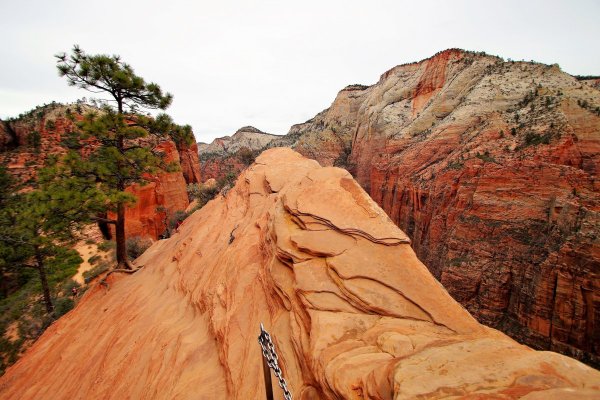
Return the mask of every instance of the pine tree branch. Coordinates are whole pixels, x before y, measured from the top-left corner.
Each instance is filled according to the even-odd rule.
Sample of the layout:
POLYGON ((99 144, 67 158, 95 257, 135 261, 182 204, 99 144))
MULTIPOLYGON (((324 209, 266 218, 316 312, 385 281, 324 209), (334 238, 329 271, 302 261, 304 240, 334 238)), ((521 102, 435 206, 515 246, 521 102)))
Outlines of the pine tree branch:
POLYGON ((117 221, 113 219, 109 219, 101 217, 94 217, 91 219, 97 222, 101 222, 109 224, 112 224, 116 225, 117 221))

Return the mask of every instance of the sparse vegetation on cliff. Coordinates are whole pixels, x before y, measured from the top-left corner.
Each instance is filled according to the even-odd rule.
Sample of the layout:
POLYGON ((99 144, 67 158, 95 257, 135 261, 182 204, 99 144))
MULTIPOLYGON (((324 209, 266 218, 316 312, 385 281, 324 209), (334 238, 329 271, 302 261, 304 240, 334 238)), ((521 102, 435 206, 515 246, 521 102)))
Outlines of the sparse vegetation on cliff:
MULTIPOLYGON (((190 126, 178 126, 165 114, 154 119, 134 112, 144 104, 159 108, 170 103, 170 95, 162 93, 156 84, 146 83, 116 57, 89 56, 77 48, 71 56, 59 55, 59 70, 67 76, 71 84, 94 90, 105 84, 110 87, 101 74, 114 78, 115 109, 105 105, 92 107, 84 100, 68 105, 53 102, 1 123, 5 138, 0 147, 3 163, 15 165, 10 171, 14 179, 1 167, 0 175, 0 279, 0 373, 56 319, 73 307, 78 296, 87 286, 80 288, 72 278, 85 283, 116 265, 115 251, 108 257, 91 256, 86 252, 86 263, 73 248, 78 247, 83 224, 90 222, 117 223, 119 204, 132 204, 134 196, 118 189, 120 184, 145 183, 147 178, 154 179, 149 173, 174 171, 179 167, 172 162, 171 148, 191 147, 195 141, 190 126), (77 269, 83 265, 90 270, 77 269)), ((144 242, 131 249, 138 253, 146 246, 144 242)), ((93 246, 95 241, 88 238, 85 248, 93 246)))
POLYGON ((151 246, 152 242, 150 239, 137 236, 135 236, 127 239, 127 251, 128 255, 131 260, 135 260, 137 258, 142 254, 151 246))
POLYGON ((218 180, 212 185, 202 184, 192 184, 188 185, 188 194, 190 201, 197 201, 196 205, 191 212, 201 209, 207 203, 214 198, 220 193, 226 193, 233 185, 238 176, 232 171, 230 171, 218 180))
POLYGON ((68 248, 74 239, 75 230, 79 226, 70 221, 77 211, 71 207, 73 198, 56 187, 49 185, 41 185, 33 190, 26 190, 7 173, 4 167, 0 167, 0 345, 0 373, 17 359, 23 345, 37 338, 51 322, 69 310, 73 304, 63 298, 69 294, 67 286, 82 260, 77 252, 68 248))

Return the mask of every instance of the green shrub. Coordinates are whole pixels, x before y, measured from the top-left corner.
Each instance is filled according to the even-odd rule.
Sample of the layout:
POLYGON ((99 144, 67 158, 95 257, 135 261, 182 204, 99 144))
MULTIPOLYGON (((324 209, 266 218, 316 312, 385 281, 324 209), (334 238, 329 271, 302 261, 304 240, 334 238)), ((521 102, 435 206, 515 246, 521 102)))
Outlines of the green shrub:
POLYGON ((116 246, 115 242, 111 241, 105 241, 99 244, 98 245, 98 249, 101 251, 108 251, 112 250, 116 248, 116 246))
POLYGON ((250 165, 254 162, 256 155, 254 152, 247 147, 241 147, 236 153, 236 155, 245 166, 249 166, 250 165))
POLYGON ((63 283, 61 288, 63 293, 63 294, 70 295, 72 294, 72 289, 77 287, 78 291, 81 287, 81 285, 77 282, 72 279, 70 279, 63 283))
POLYGON ((552 134, 548 133, 541 135, 537 134, 533 132, 528 132, 525 137, 525 142, 524 147, 535 145, 544 144, 549 144, 550 142, 551 135, 552 134))
POLYGON ((197 209, 202 208, 206 203, 212 199, 219 193, 220 189, 216 185, 212 186, 205 186, 201 184, 190 184, 187 186, 188 196, 190 201, 196 200, 198 202, 197 209))
POLYGON ((102 257, 100 255, 96 254, 88 259, 88 263, 92 265, 97 263, 97 262, 101 260, 102 257))
POLYGON ((110 264, 105 262, 106 263, 102 263, 95 267, 82 273, 85 283, 88 283, 94 279, 101 274, 105 272, 110 268, 110 264))
POLYGON ((80 285, 71 279, 77 269, 78 261, 81 261, 77 253, 68 249, 67 258, 62 260, 67 264, 50 261, 47 266, 47 275, 53 303, 55 310, 51 316, 47 314, 41 298, 41 285, 36 271, 31 271, 33 274, 31 279, 25 279, 22 286, 4 298, 0 300, 0 374, 9 365, 15 362, 23 349, 23 345, 34 340, 57 318, 69 311, 74 306, 74 301, 71 297, 71 289, 80 285), (6 330, 13 323, 17 330, 17 338, 13 342, 2 337, 6 330))
POLYGON ((447 168, 450 169, 460 170, 461 169, 465 166, 464 165, 462 162, 458 161, 453 161, 449 163, 448 162, 447 168))
POLYGON ((188 217, 188 215, 185 211, 181 210, 179 210, 172 214, 169 220, 169 227, 170 229, 174 229, 183 221, 188 217))
POLYGON ((226 186, 232 187, 234 184, 237 177, 235 173, 231 171, 230 171, 223 177, 218 180, 216 185, 219 191, 226 186))
POLYGON ((74 300, 69 296, 67 294, 66 296, 56 299, 54 303, 55 308, 54 313, 55 314, 55 318, 58 318, 65 314, 69 311, 74 308, 75 304, 74 300))
POLYGON ((489 153, 487 150, 484 154, 480 154, 479 151, 476 155, 476 157, 484 161, 484 162, 497 163, 498 163, 489 153))
POLYGON ((127 239, 127 252, 130 259, 133 260, 137 258, 147 250, 151 246, 152 242, 150 239, 137 236, 127 239))
POLYGON ((27 139, 29 146, 33 147, 35 150, 39 150, 39 149, 41 145, 41 135, 39 131, 35 130, 28 135, 27 139))

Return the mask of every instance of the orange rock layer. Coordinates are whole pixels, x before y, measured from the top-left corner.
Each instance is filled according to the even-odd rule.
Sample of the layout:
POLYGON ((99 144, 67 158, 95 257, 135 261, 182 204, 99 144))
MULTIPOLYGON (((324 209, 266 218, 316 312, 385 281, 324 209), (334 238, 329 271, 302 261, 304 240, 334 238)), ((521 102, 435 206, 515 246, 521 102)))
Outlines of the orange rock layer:
MULTIPOLYGON (((158 145, 156 149, 164 153, 166 163, 174 162, 182 166, 182 171, 170 173, 162 173, 156 176, 146 177, 150 182, 144 185, 133 185, 125 189, 137 197, 137 202, 133 206, 126 209, 126 222, 125 231, 127 237, 141 236, 156 239, 165 232, 169 219, 178 211, 183 211, 188 207, 189 203, 184 175, 183 164, 180 159, 180 154, 172 141, 167 141, 158 145)), ((115 214, 109 217, 116 218, 115 214)))
MULTIPOLYGON (((150 398, 159 399, 264 399, 265 388, 261 368, 261 353, 257 340, 259 324, 263 322, 274 338, 282 370, 295 399, 411 399, 415 398, 590 399, 600 397, 600 372, 567 357, 549 352, 536 352, 493 329, 482 326, 444 290, 415 255, 405 234, 399 230, 344 169, 324 168, 288 149, 267 150, 238 180, 235 187, 189 217, 174 237, 156 243, 135 262, 143 268, 133 275, 111 276, 107 285, 90 289, 76 308, 51 326, 26 354, 0 378, 0 397, 26 399, 150 398)), ((278 386, 274 396, 282 398, 278 386)))
MULTIPOLYGON (((200 170, 197 145, 174 144, 170 139, 159 144, 157 148, 165 154, 166 161, 173 161, 180 166, 180 171, 172 173, 164 173, 156 176, 148 177, 150 183, 143 186, 135 185, 126 189, 138 197, 137 203, 126 211, 126 235, 150 237, 156 240, 165 230, 165 223, 175 212, 185 210, 189 204, 186 187, 187 183, 200 183, 200 170), (161 212, 157 208, 167 210, 161 212)), ((0 121, 0 158, 11 174, 24 182, 34 178, 37 170, 43 166, 48 155, 59 155, 65 153, 65 148, 60 144, 66 135, 75 129, 73 122, 65 115, 68 110, 76 114, 76 106, 51 105, 37 110, 28 115, 14 121, 4 122, 0 121), (39 146, 37 150, 32 144, 32 136, 39 133, 39 146)))
POLYGON ((338 165, 347 168, 361 185, 412 240, 414 250, 455 299, 462 303, 480 322, 491 325, 537 348, 559 351, 600 367, 600 180, 600 91, 594 80, 581 81, 549 65, 521 62, 506 62, 495 56, 449 49, 421 62, 398 66, 383 74, 379 82, 369 87, 354 84, 339 92, 331 107, 303 124, 295 125, 280 142, 325 165, 338 165))
POLYGON ((201 175, 204 180, 213 179, 218 180, 224 177, 229 173, 237 175, 248 166, 244 164, 240 158, 235 155, 228 155, 217 158, 209 158, 205 159, 200 162, 201 175))

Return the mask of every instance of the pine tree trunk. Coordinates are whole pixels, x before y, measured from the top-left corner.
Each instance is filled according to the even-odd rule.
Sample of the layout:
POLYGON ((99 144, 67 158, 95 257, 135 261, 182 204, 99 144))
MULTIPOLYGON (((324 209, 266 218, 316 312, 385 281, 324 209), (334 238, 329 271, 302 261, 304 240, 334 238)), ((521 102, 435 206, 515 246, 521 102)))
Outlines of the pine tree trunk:
POLYGON ((117 213, 116 230, 116 246, 117 260, 118 268, 130 269, 130 264, 129 266, 126 244, 125 229, 125 204, 119 204, 117 213))
POLYGON ((36 254, 35 256, 37 264, 37 268, 39 273, 42 286, 45 306, 48 314, 53 314, 54 308, 51 298, 49 286, 45 269, 45 265, 44 265, 42 256, 36 248, 36 254))
MULTIPOLYGON (((117 210, 116 233, 117 268, 129 269, 133 269, 128 259, 125 232, 125 204, 120 203, 117 210)), ((124 147, 124 136, 118 136, 117 147, 120 152, 122 152, 124 147)), ((123 106, 121 98, 117 98, 118 110, 119 115, 123 115, 123 106)), ((119 180, 117 184, 117 189, 121 192, 125 190, 125 185, 123 181, 119 180)))

